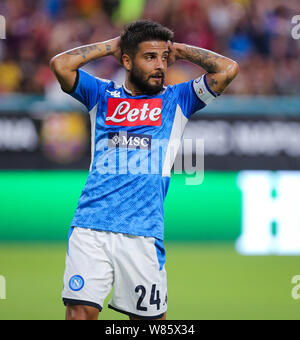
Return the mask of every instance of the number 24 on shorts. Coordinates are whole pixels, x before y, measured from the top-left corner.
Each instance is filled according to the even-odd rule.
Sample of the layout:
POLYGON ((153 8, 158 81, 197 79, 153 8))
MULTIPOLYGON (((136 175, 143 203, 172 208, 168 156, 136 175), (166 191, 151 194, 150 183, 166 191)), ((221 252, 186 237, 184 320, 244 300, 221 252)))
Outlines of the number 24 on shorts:
MULTIPOLYGON (((141 292, 140 296, 137 302, 136 309, 142 311, 147 311, 147 307, 142 306, 142 303, 145 297, 146 293, 146 289, 143 285, 139 285, 135 288, 135 292, 137 293, 141 292)), ((160 297, 160 293, 159 290, 156 290, 156 284, 153 284, 152 286, 150 300, 150 305, 156 305, 158 311, 160 308, 161 301, 160 297)), ((165 299, 164 306, 167 302, 167 295, 165 299)))

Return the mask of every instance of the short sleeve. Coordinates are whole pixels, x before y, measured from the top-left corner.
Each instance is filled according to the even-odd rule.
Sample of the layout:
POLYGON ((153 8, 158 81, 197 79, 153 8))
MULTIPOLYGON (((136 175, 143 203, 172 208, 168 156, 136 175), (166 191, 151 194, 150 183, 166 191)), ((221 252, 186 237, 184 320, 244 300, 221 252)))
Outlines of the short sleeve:
POLYGON ((104 86, 106 86, 109 81, 99 79, 80 69, 77 70, 77 74, 73 89, 69 92, 64 91, 79 101, 87 107, 88 111, 92 110, 99 100, 102 91, 104 86))
POLYGON ((178 96, 179 100, 179 104, 182 110, 184 115, 189 119, 192 115, 194 113, 202 109, 207 105, 213 101, 218 95, 211 90, 208 85, 206 79, 206 74, 194 80, 177 85, 178 96))

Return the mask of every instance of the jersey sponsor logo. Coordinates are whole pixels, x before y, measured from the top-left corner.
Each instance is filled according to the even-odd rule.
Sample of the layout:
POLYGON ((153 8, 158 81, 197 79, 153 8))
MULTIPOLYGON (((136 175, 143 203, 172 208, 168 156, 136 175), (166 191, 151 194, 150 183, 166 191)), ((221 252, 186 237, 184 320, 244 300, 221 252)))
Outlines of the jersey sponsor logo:
POLYGON ((125 131, 121 131, 123 132, 115 133, 108 133, 108 142, 109 140, 108 146, 111 147, 129 148, 136 149, 144 149, 148 150, 151 149, 151 143, 152 137, 151 135, 141 134, 129 133, 125 131))
POLYGON ((82 289, 84 285, 84 279, 79 275, 74 275, 76 276, 72 276, 69 281, 69 285, 70 289, 74 291, 78 291, 82 289))
POLYGON ((148 99, 108 98, 108 104, 107 113, 105 123, 107 125, 136 126, 161 126, 162 103, 162 99, 148 99))

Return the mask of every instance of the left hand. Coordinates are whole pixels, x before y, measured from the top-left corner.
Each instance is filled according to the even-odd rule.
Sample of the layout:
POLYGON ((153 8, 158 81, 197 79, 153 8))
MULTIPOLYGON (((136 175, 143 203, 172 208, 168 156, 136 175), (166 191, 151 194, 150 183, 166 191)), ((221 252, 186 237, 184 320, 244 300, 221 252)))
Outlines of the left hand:
POLYGON ((168 67, 174 64, 180 57, 178 48, 180 44, 171 42, 172 41, 168 41, 169 54, 168 61, 168 67))

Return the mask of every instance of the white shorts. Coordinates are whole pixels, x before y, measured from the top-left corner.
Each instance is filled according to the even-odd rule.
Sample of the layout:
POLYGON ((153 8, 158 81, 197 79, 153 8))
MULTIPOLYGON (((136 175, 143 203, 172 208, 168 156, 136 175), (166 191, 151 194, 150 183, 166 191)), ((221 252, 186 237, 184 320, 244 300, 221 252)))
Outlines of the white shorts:
POLYGON ((66 264, 64 276, 64 285, 62 296, 65 305, 87 305, 95 307, 101 311, 104 301, 114 286, 113 296, 109 303, 108 307, 125 314, 141 318, 154 319, 159 318, 167 311, 167 280, 165 268, 165 253, 162 241, 151 237, 135 236, 126 234, 109 232, 76 227, 72 231, 69 241, 68 250, 66 256, 66 264))

